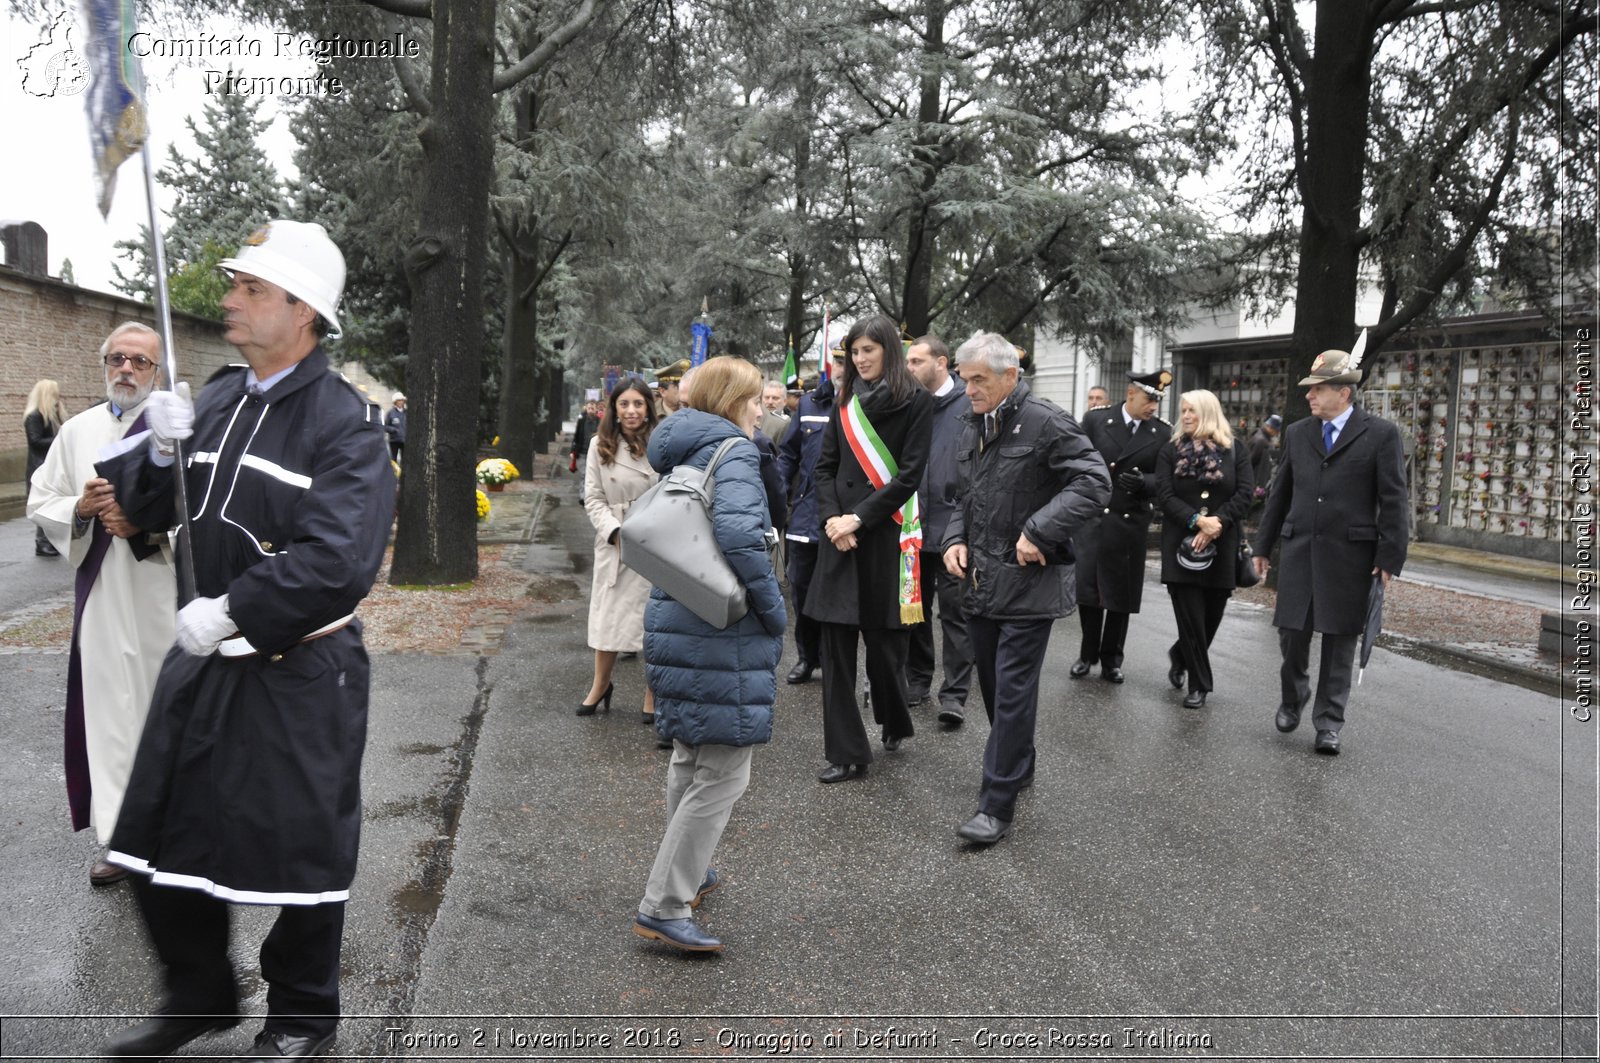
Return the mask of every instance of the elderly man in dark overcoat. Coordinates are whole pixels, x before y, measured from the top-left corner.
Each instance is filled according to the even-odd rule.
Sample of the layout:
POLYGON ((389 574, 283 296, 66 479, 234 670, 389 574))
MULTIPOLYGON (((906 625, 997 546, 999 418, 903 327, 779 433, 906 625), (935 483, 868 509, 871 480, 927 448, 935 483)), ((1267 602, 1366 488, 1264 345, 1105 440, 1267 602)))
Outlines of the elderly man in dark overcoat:
POLYGON ((222 302, 228 339, 246 361, 214 374, 193 406, 183 392, 155 392, 146 403, 150 443, 130 452, 124 509, 139 527, 173 527, 175 473, 186 477, 196 596, 177 612, 175 645, 159 676, 107 859, 134 872, 139 905, 166 976, 167 999, 160 1013, 115 1037, 106 1055, 162 1057, 207 1032, 238 1023, 238 992, 229 951, 229 902, 281 908, 258 954, 267 992, 267 1017, 249 1057, 319 1056, 331 1047, 339 1019, 340 956, 345 904, 355 874, 361 822, 360 774, 367 727, 369 664, 355 610, 370 589, 384 556, 396 484, 378 411, 329 365, 320 340, 338 329, 336 310, 345 277, 344 258, 320 225, 279 220, 253 233, 235 256, 219 263, 231 280, 222 302), (184 466, 175 470, 178 442, 184 440, 184 466))
POLYGON ((1323 351, 1303 380, 1312 416, 1290 424, 1284 434, 1283 454, 1253 543, 1255 568, 1264 577, 1273 547, 1281 547, 1274 625, 1279 629, 1281 655, 1281 698, 1275 721, 1280 732, 1295 731, 1309 696, 1309 653, 1313 632, 1322 634, 1319 676, 1313 713, 1314 751, 1326 755, 1339 754, 1354 657, 1364 625, 1373 577, 1385 585, 1401 571, 1408 550, 1408 500, 1400 429, 1355 405, 1362 342, 1354 353, 1323 351))
POLYGON ((1148 539, 1156 493, 1155 472, 1159 450, 1171 438, 1171 426, 1155 414, 1173 375, 1164 369, 1141 375, 1129 373, 1125 401, 1122 405, 1092 410, 1084 416, 1082 428, 1103 459, 1111 476, 1111 494, 1100 513, 1075 534, 1073 541, 1077 575, 1077 596, 1082 632, 1079 656, 1068 672, 1072 679, 1084 678, 1098 662, 1104 680, 1120 684, 1125 680, 1121 669, 1130 614, 1140 612, 1148 539))
POLYGON ((1074 608, 1073 533, 1102 509, 1111 489, 1105 465, 1073 419, 1053 404, 1034 396, 1020 378, 1016 348, 998 334, 979 332, 958 348, 957 359, 973 412, 957 449, 957 499, 941 543, 946 571, 960 582, 974 665, 991 727, 985 750, 978 811, 956 830, 961 838, 980 845, 996 843, 1010 831, 1019 792, 1031 783, 1035 766, 1034 740, 1040 675, 1053 622, 1074 608))

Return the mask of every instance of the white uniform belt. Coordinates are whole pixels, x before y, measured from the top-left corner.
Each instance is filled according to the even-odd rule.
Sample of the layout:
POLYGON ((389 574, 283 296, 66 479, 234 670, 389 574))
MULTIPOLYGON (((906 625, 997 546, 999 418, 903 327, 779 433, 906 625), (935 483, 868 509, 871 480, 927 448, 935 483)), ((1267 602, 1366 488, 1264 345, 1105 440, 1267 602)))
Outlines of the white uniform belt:
MULTIPOLYGON (((257 655, 261 652, 241 635, 236 635, 222 641, 218 647, 218 653, 225 657, 245 657, 257 655)), ((303 643, 327 635, 348 625, 355 617, 356 613, 352 612, 303 636, 298 642, 303 643)))

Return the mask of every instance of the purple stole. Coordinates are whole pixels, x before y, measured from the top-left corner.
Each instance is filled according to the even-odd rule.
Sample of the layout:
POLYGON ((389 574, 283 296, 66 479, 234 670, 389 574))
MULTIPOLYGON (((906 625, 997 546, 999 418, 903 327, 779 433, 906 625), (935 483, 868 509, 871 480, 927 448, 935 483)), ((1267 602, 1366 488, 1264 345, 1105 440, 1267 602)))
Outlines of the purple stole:
MULTIPOLYGON (((69 661, 68 689, 65 717, 64 764, 73 831, 83 830, 90 825, 91 783, 88 760, 79 638, 79 628, 86 603, 114 537, 109 534, 99 520, 92 520, 92 545, 75 575, 73 623, 69 661)), ((123 434, 137 433, 146 427, 142 412, 123 434)))

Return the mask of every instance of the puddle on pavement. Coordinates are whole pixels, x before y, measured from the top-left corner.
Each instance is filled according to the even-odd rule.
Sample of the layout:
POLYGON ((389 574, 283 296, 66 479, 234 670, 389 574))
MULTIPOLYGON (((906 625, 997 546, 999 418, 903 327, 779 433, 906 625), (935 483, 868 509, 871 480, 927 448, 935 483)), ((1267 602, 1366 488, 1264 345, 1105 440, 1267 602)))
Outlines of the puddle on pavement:
POLYGON ((581 595, 577 583, 573 580, 561 577, 552 577, 535 575, 528 586, 524 596, 537 602, 550 603, 575 599, 581 595))

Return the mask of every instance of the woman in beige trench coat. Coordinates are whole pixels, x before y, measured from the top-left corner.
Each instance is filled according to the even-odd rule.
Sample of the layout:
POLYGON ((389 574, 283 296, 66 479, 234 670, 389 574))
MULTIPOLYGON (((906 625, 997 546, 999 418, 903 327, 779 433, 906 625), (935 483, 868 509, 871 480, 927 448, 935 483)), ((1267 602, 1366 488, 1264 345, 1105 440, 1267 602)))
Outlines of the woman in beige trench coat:
MULTIPOLYGON (((586 453, 585 510, 595 529, 595 554, 588 626, 588 643, 595 651, 593 683, 577 712, 580 716, 592 715, 600 706, 610 710, 613 670, 619 652, 640 652, 643 642, 643 618, 651 587, 647 580, 622 565, 617 537, 621 522, 632 502, 659 479, 646 457, 649 437, 657 418, 647 386, 636 378, 620 383, 608 399, 606 414, 586 453)), ((646 685, 643 706, 643 723, 653 722, 653 696, 646 685)))

